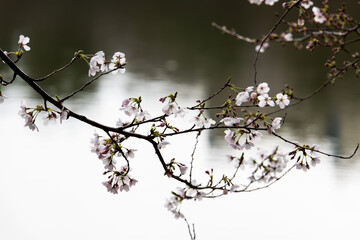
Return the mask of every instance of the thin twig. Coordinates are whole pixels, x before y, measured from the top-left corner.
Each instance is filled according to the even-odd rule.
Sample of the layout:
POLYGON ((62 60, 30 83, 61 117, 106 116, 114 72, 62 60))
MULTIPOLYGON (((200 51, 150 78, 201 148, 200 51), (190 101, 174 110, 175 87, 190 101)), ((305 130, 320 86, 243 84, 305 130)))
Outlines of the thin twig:
POLYGON ((51 77, 57 73, 67 68, 72 65, 75 60, 79 59, 79 56, 77 55, 75 55, 68 64, 67 64, 60 68, 45 76, 37 79, 34 79, 34 82, 42 81, 47 79, 51 77))
POLYGON ((59 102, 61 102, 61 103, 72 97, 76 94, 80 92, 86 88, 88 86, 101 77, 108 74, 113 71, 117 69, 114 69, 107 72, 103 73, 102 73, 97 76, 86 83, 81 87, 69 95, 60 100, 59 102))
POLYGON ((199 140, 199 136, 201 135, 201 131, 199 131, 196 136, 196 141, 194 146, 193 151, 191 155, 190 173, 189 177, 190 181, 191 183, 192 181, 192 175, 193 167, 194 157, 197 147, 199 140))
POLYGON ((271 29, 269 32, 263 39, 260 43, 259 46, 259 48, 256 53, 254 62, 253 66, 254 70, 254 84, 257 85, 257 63, 259 56, 259 54, 265 42, 276 29, 278 26, 293 8, 297 6, 302 0, 299 0, 291 6, 285 10, 284 14, 282 15, 271 29))

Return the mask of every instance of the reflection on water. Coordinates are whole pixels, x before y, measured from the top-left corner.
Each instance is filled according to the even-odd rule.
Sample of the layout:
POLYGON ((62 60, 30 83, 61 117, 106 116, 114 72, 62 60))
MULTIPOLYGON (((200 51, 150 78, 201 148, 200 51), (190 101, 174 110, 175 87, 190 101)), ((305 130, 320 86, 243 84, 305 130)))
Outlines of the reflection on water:
MULTIPOLYGON (((221 34, 209 25, 212 21, 234 27, 241 33, 258 36, 267 31, 274 19, 268 7, 249 6, 245 1, 223 1, 159 2, 142 1, 136 4, 119 0, 109 5, 93 5, 86 1, 61 1, 55 5, 47 1, 22 5, 27 11, 17 18, 10 9, 16 9, 18 3, 8 2, 2 14, 10 21, 0 26, 9 36, 0 38, 1 48, 9 50, 19 34, 30 35, 32 49, 20 63, 31 76, 39 77, 68 62, 75 51, 82 49, 88 52, 105 51, 109 58, 117 50, 127 53, 127 74, 114 76, 108 75, 68 102, 71 109, 108 124, 116 123, 120 101, 129 96, 143 96, 145 108, 157 114, 158 98, 179 90, 179 102, 189 106, 198 98, 204 98, 218 89, 230 75, 237 85, 246 86, 252 84, 254 48, 221 34)), ((131 193, 109 196, 101 185, 101 165, 89 150, 89 140, 93 130, 71 119, 62 126, 40 127, 40 133, 34 133, 22 128, 23 122, 17 115, 20 99, 26 99, 29 104, 39 104, 37 96, 21 82, 17 82, 15 87, 2 90, 8 98, 0 107, 2 137, 0 143, 2 154, 0 162, 0 239, 49 239, 80 238, 95 239, 118 236, 141 239, 145 237, 183 239, 189 238, 182 222, 175 221, 162 205, 174 184, 163 177, 160 165, 152 158, 149 146, 138 143, 141 150, 134 165, 134 173, 140 179, 139 184, 131 193)), ((296 232, 292 239, 315 239, 315 235, 328 239, 349 239, 356 234, 355 221, 350 221, 352 216, 360 213, 356 200, 359 196, 359 155, 349 161, 324 158, 320 166, 307 173, 295 172, 283 181, 264 191, 183 205, 189 219, 196 223, 199 239, 237 239, 241 237, 255 239, 288 239, 290 233, 296 232)), ((358 91, 360 84, 351 74, 331 88, 303 104, 289 110, 282 133, 286 137, 311 144, 318 143, 331 153, 348 154, 359 140, 360 113, 353 108, 359 104, 358 91)), ((259 59, 259 79, 270 83, 274 95, 288 82, 301 95, 305 95, 324 81, 326 73, 322 65, 327 56, 319 53, 302 53, 288 47, 272 46, 270 50, 259 59)), ((64 96, 88 81, 86 63, 74 63, 70 71, 61 73, 41 85, 51 93, 64 96)), ((213 135, 204 134, 198 156, 198 168, 224 167, 224 156, 228 149, 223 143, 223 133, 213 135)), ((174 148, 173 152, 186 158, 181 150, 174 148)), ((185 142, 190 145, 193 140, 188 138, 185 142)), ((266 138, 263 143, 271 147, 266 138)))

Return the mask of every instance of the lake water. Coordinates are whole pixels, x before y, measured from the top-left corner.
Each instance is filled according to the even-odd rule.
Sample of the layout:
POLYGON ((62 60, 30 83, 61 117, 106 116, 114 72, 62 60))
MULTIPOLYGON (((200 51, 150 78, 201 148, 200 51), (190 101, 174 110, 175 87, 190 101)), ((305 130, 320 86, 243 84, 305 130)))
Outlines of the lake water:
MULTIPOLYGON (((235 84, 246 87, 252 83, 254 47, 221 34, 209 25, 212 21, 232 27, 251 36, 257 36, 267 31, 274 19, 271 8, 251 6, 245 1, 233 1, 221 2, 216 1, 178 2, 158 1, 154 4, 143 0, 136 4, 122 1, 107 5, 91 4, 87 1, 62 1, 55 6, 46 1, 22 4, 22 9, 30 9, 16 17, 11 9, 17 9, 17 4, 9 2, 3 12, 10 23, 0 25, 5 34, 0 40, 2 49, 11 49, 16 43, 20 34, 31 36, 30 50, 20 64, 30 76, 39 77, 68 62, 75 51, 82 49, 89 53, 104 50, 109 58, 117 50, 127 54, 127 72, 121 75, 107 76, 67 103, 71 109, 103 123, 114 125, 119 116, 119 107, 124 98, 142 96, 145 108, 155 116, 161 107, 160 98, 178 90, 180 103, 185 106, 193 104, 196 99, 206 97, 215 91, 231 76, 235 84)), ((0 239, 14 240, 21 239, 134 239, 190 239, 184 221, 174 219, 164 206, 165 200, 178 184, 166 177, 150 146, 142 141, 133 141, 138 150, 133 161, 133 176, 140 181, 130 192, 117 195, 108 194, 102 184, 102 164, 90 150, 90 140, 95 129, 72 119, 56 125, 44 126, 39 121, 40 132, 33 132, 23 127, 24 121, 18 115, 21 98, 26 100, 28 107, 42 103, 34 92, 18 79, 15 85, 1 89, 7 98, 0 106, 0 150, 0 239)), ((307 172, 293 171, 282 180, 267 189, 250 193, 233 194, 222 198, 183 203, 182 209, 190 223, 195 223, 197 239, 354 239, 357 235, 360 193, 360 158, 358 153, 353 159, 345 160, 323 157, 321 164, 307 172)), ((360 140, 360 119, 358 91, 360 87, 359 80, 349 74, 346 78, 309 101, 289 110, 285 126, 279 131, 283 136, 309 144, 318 143, 325 152, 349 155, 360 140)), ((272 45, 270 50, 259 59, 259 80, 269 82, 273 94, 288 83, 304 95, 321 84, 327 75, 322 65, 327 56, 320 51, 310 54, 272 45)), ((202 134, 195 165, 199 169, 215 168, 226 171, 233 168, 224 157, 229 151, 221 133, 202 134)), ((86 64, 77 63, 69 71, 62 73, 42 84, 49 92, 63 96, 80 86, 88 80, 86 64)), ((194 138, 174 139, 182 148, 175 144, 164 150, 165 156, 189 159, 194 138)), ((262 144, 270 149, 276 144, 286 147, 285 143, 265 137, 262 144)), ((10 73, 2 66, 0 70, 3 75, 10 73)))

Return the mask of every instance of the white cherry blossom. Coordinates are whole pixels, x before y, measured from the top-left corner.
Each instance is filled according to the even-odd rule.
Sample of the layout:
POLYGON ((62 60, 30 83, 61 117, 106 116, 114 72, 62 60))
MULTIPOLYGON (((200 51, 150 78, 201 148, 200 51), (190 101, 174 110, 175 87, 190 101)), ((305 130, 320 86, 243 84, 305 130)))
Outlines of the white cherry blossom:
POLYGON ((30 41, 30 38, 28 37, 23 36, 25 35, 20 35, 19 38, 18 44, 19 44, 21 49, 21 47, 25 49, 23 50, 29 51, 31 48, 27 45, 30 41))
POLYGON ((260 46, 262 45, 258 44, 255 48, 256 53, 257 52, 264 53, 267 48, 269 48, 269 46, 270 46, 268 42, 264 42, 260 50, 260 46))
POLYGON ((286 94, 278 93, 276 96, 276 104, 279 105, 280 108, 283 109, 290 104, 290 100, 288 99, 288 95, 286 94))
POLYGON ((235 101, 236 99, 236 105, 239 106, 244 102, 248 102, 249 100, 249 96, 250 98, 249 92, 246 91, 244 92, 237 93, 239 94, 237 95, 235 101))
POLYGON ((314 3, 310 0, 304 0, 301 2, 301 6, 305 8, 306 9, 310 8, 313 4, 314 3))
POLYGON ((271 127, 271 131, 274 132, 275 132, 276 129, 280 129, 281 125, 282 118, 280 117, 276 117, 272 122, 271 127))
POLYGON ((118 72, 123 73, 125 72, 125 68, 123 67, 126 63, 126 61, 125 54, 121 52, 115 52, 113 56, 110 64, 109 65, 109 69, 114 71, 111 72, 114 74, 116 74, 118 72))
POLYGON ((268 88, 268 83, 264 82, 262 83, 260 83, 257 87, 257 93, 260 95, 267 94, 270 90, 269 86, 268 88))
POLYGON ((267 95, 269 94, 265 94, 261 95, 257 97, 259 101, 258 105, 260 106, 258 107, 265 107, 267 103, 270 106, 274 106, 275 104, 273 100, 271 99, 272 98, 267 95))
POLYGON ((176 103, 172 102, 170 103, 169 103, 164 107, 162 108, 162 112, 167 115, 171 115, 177 113, 179 110, 178 105, 177 107, 176 103))
POLYGON ((220 122, 222 122, 227 126, 234 126, 235 124, 239 124, 242 119, 243 121, 243 118, 234 117, 236 118, 234 118, 230 117, 226 117, 220 120, 220 122))
POLYGON ((317 22, 321 24, 325 22, 326 20, 325 16, 321 13, 321 11, 318 7, 314 6, 312 9, 312 11, 315 16, 314 18, 315 22, 317 22))

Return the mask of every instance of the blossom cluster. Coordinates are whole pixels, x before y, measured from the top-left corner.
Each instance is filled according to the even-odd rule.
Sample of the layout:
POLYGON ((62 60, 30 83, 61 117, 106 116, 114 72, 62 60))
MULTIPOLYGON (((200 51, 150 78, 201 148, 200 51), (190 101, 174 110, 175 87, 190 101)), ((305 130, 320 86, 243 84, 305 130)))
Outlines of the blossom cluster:
MULTIPOLYGON (((121 107, 119 110, 123 112, 128 116, 133 118, 132 122, 135 123, 147 120, 151 118, 151 116, 148 112, 148 111, 142 109, 141 104, 141 97, 137 98, 128 98, 123 100, 122 103, 121 107)), ((121 127, 125 126, 129 124, 129 122, 123 122, 120 118, 118 122, 117 123, 117 127, 121 127)))
MULTIPOLYGON (((175 100, 177 95, 177 92, 175 95, 171 94, 168 96, 160 99, 160 100, 163 104, 167 98, 169 98, 169 102, 162 108, 162 112, 168 116, 173 115, 176 117, 184 117, 187 112, 186 109, 182 108, 177 104, 175 100)), ((199 110, 198 113, 189 120, 195 126, 199 128, 209 128, 213 125, 216 124, 216 121, 210 118, 206 117, 203 110, 199 110)))
POLYGON ((91 141, 92 145, 91 151, 97 155, 99 159, 103 162, 105 170, 104 174, 109 174, 108 181, 102 182, 109 192, 116 194, 120 191, 129 191, 130 187, 134 186, 137 182, 137 180, 130 177, 129 158, 134 158, 135 156, 134 152, 138 150, 123 147, 120 143, 124 141, 126 138, 120 134, 114 134, 109 138, 104 138, 95 132, 93 137, 91 141), (123 157, 128 164, 124 166, 120 166, 119 171, 116 166, 117 161, 116 161, 115 157, 123 157))
POLYGON ((44 116, 43 117, 43 123, 46 127, 49 123, 56 123, 56 120, 59 119, 61 123, 68 118, 69 111, 64 109, 60 112, 55 111, 49 108, 45 109, 44 107, 39 105, 34 108, 29 108, 25 106, 25 101, 21 101, 20 110, 18 113, 21 117, 25 119, 25 127, 29 127, 29 129, 33 131, 35 130, 39 131, 38 127, 35 124, 36 119, 41 112, 46 112, 44 116))
POLYGON ((275 102, 281 109, 283 109, 291 103, 287 94, 279 93, 273 98, 269 97, 268 93, 270 90, 268 83, 264 82, 258 85, 254 91, 254 86, 250 86, 243 90, 245 91, 243 91, 238 93, 235 100, 236 100, 236 104, 237 106, 241 106, 241 104, 246 102, 250 102, 262 108, 266 106, 271 106, 271 107, 275 106, 275 102))
POLYGON ((105 53, 103 51, 99 51, 91 57, 89 63, 89 68, 88 75, 91 76, 95 76, 97 72, 101 71, 102 72, 106 72, 109 70, 114 74, 118 73, 118 72, 122 73, 126 72, 124 66, 126 65, 126 61, 125 54, 121 52, 115 52, 110 62, 106 61, 105 57, 105 53))
MULTIPOLYGON (((320 9, 319 7, 315 6, 311 0, 304 0, 300 2, 301 9, 299 7, 299 15, 297 21, 297 26, 290 27, 289 32, 284 32, 280 35, 282 40, 286 42, 293 42, 294 40, 292 31, 298 27, 304 26, 306 18, 309 18, 309 13, 306 12, 306 10, 311 8, 313 21, 316 23, 324 24, 327 20, 324 14, 324 9, 320 9)), ((258 43, 255 48, 256 52, 264 53, 266 49, 270 47, 269 39, 263 42, 261 41, 255 41, 258 43)), ((291 1, 289 2, 284 2, 282 5, 284 9, 294 5, 296 1, 291 1)), ((260 5, 264 2, 264 0, 249 0, 250 3, 260 5)), ((265 0, 265 5, 269 5, 271 6, 279 0, 265 0)), ((278 35, 270 34, 270 39, 275 36, 278 38, 278 35)))
POLYGON ((295 150, 289 153, 289 156, 290 154, 292 160, 296 159, 296 168, 299 169, 306 171, 309 169, 311 164, 313 167, 320 163, 319 151, 319 147, 320 148, 318 144, 314 144, 310 146, 306 145, 302 147, 297 145, 295 150), (310 165, 309 162, 308 161, 310 161, 310 165))
POLYGON ((245 164, 249 166, 253 169, 251 176, 249 178, 251 182, 256 182, 260 183, 263 182, 268 183, 273 180, 277 178, 279 173, 281 173, 286 169, 289 158, 288 154, 280 152, 279 148, 277 146, 274 150, 269 153, 263 150, 259 150, 257 157, 251 157, 245 161, 245 164))

